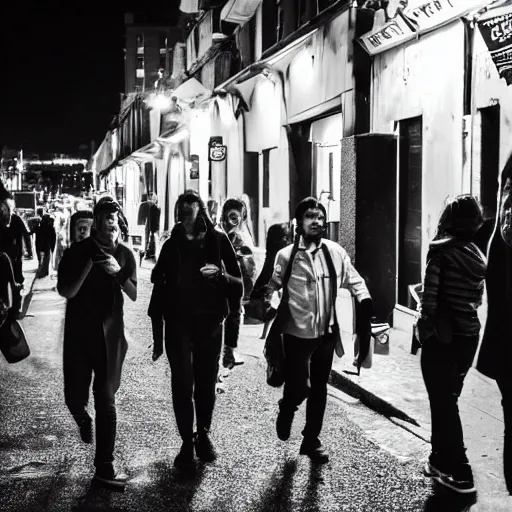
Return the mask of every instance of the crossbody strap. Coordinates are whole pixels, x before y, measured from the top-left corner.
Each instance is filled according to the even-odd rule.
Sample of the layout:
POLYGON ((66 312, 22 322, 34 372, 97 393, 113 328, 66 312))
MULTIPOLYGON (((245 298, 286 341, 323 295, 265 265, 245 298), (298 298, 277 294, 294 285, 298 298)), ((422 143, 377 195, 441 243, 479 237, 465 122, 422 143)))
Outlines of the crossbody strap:
POLYGON ((338 322, 336 309, 337 289, 337 277, 332 258, 326 244, 322 244, 321 249, 322 247, 323 252, 327 265, 329 273, 331 285, 331 297, 334 325, 338 328, 338 322))

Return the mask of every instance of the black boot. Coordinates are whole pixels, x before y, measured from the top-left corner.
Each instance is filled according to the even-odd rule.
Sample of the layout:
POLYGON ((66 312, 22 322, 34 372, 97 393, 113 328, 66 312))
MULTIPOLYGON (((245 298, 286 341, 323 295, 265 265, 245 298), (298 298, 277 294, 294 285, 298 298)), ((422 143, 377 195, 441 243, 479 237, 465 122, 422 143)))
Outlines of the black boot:
POLYGON ((199 459, 204 462, 212 462, 217 459, 217 454, 215 449, 208 435, 208 431, 203 429, 198 431, 195 436, 195 448, 196 454, 199 459))
POLYGON ((179 469, 183 469, 190 468, 194 463, 194 444, 192 440, 188 441, 183 441, 179 454, 175 458, 174 462, 174 466, 179 469))
POLYGON ((318 464, 326 464, 329 460, 329 456, 327 452, 322 445, 318 438, 310 439, 304 438, 300 448, 300 455, 306 455, 310 458, 313 463, 318 464))

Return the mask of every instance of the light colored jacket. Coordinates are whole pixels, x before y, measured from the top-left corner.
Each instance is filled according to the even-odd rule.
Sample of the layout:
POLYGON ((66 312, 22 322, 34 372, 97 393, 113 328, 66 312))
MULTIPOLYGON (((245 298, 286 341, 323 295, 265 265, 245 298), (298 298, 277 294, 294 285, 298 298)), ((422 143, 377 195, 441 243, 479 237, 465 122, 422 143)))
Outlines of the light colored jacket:
MULTIPOLYGON (((288 283, 289 303, 289 317, 284 321, 283 332, 301 338, 317 338, 325 334, 327 329, 327 318, 329 327, 333 324, 333 319, 331 299, 331 284, 324 256, 321 248, 321 244, 325 244, 331 256, 337 277, 338 288, 347 288, 359 302, 371 297, 364 280, 353 266, 347 253, 339 244, 327 239, 322 239, 315 258, 322 259, 319 265, 315 264, 312 255, 305 249, 302 239, 299 245, 299 249, 293 261, 291 275, 288 283), (322 268, 326 270, 320 276, 317 268, 322 268)), ((282 281, 292 253, 293 245, 289 245, 278 252, 270 285, 276 290, 282 289, 282 281)))

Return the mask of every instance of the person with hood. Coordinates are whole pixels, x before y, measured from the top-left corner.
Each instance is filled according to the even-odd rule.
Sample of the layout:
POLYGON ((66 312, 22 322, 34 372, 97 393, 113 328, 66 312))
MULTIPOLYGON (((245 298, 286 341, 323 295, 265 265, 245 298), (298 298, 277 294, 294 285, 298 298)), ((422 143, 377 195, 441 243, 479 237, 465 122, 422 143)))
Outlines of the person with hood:
POLYGON ((63 358, 65 402, 78 426, 82 441, 92 444, 92 421, 87 411, 90 384, 94 373, 93 387, 94 401, 96 413, 96 450, 94 462, 96 470, 94 477, 99 483, 124 488, 128 477, 114 466, 114 450, 117 426, 115 396, 120 385, 122 368, 127 349, 127 343, 124 332, 123 307, 123 292, 134 302, 137 297, 137 267, 132 251, 119 240, 120 230, 118 220, 120 205, 109 198, 102 198, 93 209, 94 225, 89 237, 70 246, 64 253, 59 267, 57 289, 60 295, 67 299, 64 333, 64 354, 63 358))
POLYGON ((221 216, 221 225, 233 247, 241 270, 244 289, 244 294, 241 301, 235 302, 231 301, 229 305, 230 309, 225 322, 223 361, 224 368, 232 368, 237 365, 243 364, 236 351, 238 344, 240 326, 242 319, 242 309, 249 301, 255 280, 256 268, 252 249, 253 245, 252 240, 248 240, 249 235, 248 231, 243 229, 244 225, 247 221, 247 208, 242 200, 230 197, 223 205, 221 216))
POLYGON ((216 396, 216 385, 222 341, 223 322, 228 313, 228 303, 240 301, 243 291, 240 269, 233 249, 225 233, 215 228, 206 210, 204 202, 195 191, 187 191, 178 198, 175 210, 178 221, 162 248, 160 255, 152 272, 151 280, 154 285, 148 315, 152 318, 154 343, 153 360, 158 359, 163 352, 163 332, 165 327, 165 349, 171 367, 173 408, 179 433, 182 439, 182 446, 174 461, 176 467, 182 469, 190 467, 194 461, 194 450, 200 460, 210 462, 216 459, 216 451, 209 436, 216 396), (194 434, 194 408, 197 428, 194 434))
POLYGON ((431 453, 424 469, 425 475, 433 477, 439 483, 459 493, 475 493, 472 470, 467 458, 458 406, 458 400, 462 391, 464 380, 472 364, 478 347, 480 327, 477 311, 482 302, 486 269, 486 259, 473 240, 483 221, 482 211, 476 199, 469 195, 461 195, 449 200, 440 217, 436 235, 429 247, 418 322, 419 339, 422 346, 421 368, 430 403, 431 415, 431 453))
POLYGON ((488 265, 486 277, 487 308, 487 317, 480 349, 477 361, 476 368, 482 374, 496 381, 502 397, 504 428, 503 466, 505 482, 509 493, 512 496, 512 346, 510 338, 510 325, 508 321, 512 308, 512 154, 508 160, 502 172, 497 200, 497 217, 488 250, 488 265))
MULTIPOLYGON (((274 291, 281 289, 289 267, 289 278, 282 296, 287 296, 288 309, 282 321, 284 352, 284 386, 282 398, 279 402, 279 411, 276 422, 277 437, 285 442, 289 438, 294 415, 300 404, 307 399, 306 424, 302 432, 303 438, 299 454, 307 455, 314 463, 322 464, 328 462, 329 457, 319 438, 322 429, 327 397, 327 385, 331 370, 336 343, 342 341, 337 339, 339 332, 334 303, 338 288, 342 287, 350 290, 362 307, 366 321, 366 331, 369 332, 373 307, 371 297, 364 280, 353 266, 347 253, 339 244, 323 237, 327 221, 325 208, 314 196, 301 200, 296 209, 297 234, 294 243, 280 250, 277 254, 273 275, 269 283, 274 291)), ((363 342, 357 367, 360 367, 368 352, 363 342)))
POLYGON ((29 259, 32 259, 32 242, 29 230, 25 222, 18 214, 14 213, 14 203, 12 195, 6 189, 3 183, 0 180, 0 252, 3 252, 9 256, 13 268, 16 281, 20 286, 13 290, 14 294, 13 299, 13 310, 18 318, 21 313, 21 308, 22 304, 21 293, 24 281, 23 270, 23 244, 25 244, 29 259))
POLYGON ((72 215, 70 221, 70 238, 71 244, 81 241, 90 236, 90 234, 93 222, 93 213, 89 210, 79 210, 72 215))

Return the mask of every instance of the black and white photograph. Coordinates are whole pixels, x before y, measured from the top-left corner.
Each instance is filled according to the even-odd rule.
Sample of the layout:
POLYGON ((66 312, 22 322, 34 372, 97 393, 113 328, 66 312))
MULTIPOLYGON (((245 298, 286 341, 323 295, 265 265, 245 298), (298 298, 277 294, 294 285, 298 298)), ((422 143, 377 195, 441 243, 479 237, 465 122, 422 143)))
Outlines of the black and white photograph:
POLYGON ((512 321, 512 187, 512 0, 117 0, 89 4, 7 0, 0 8, 0 35, 4 52, 0 109, 0 512, 512 512, 512 321))

